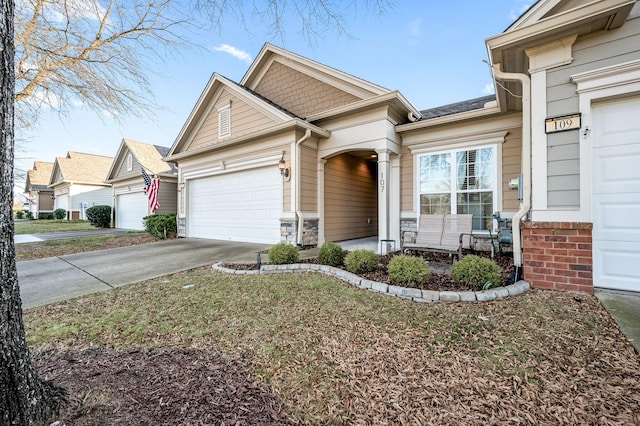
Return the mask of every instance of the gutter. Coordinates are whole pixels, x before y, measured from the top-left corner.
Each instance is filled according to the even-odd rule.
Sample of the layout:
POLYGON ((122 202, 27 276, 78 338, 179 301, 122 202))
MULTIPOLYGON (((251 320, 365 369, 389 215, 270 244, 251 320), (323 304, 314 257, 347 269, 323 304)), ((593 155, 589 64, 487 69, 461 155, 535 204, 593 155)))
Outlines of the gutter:
POLYGON ((515 213, 512 220, 513 238, 513 247, 514 265, 516 269, 515 274, 517 280, 523 263, 522 248, 522 237, 520 225, 524 216, 528 214, 531 208, 531 102, 530 98, 531 88, 531 83, 528 75, 521 73, 509 73, 501 71, 501 64, 497 63, 492 66, 493 73, 496 80, 509 81, 519 81, 522 85, 522 166, 523 200, 519 211, 515 213))
POLYGON ((294 152, 296 168, 295 179, 295 210, 298 221, 297 232, 297 237, 296 241, 297 245, 302 246, 303 240, 303 216, 301 210, 301 178, 300 155, 300 145, 311 137, 311 129, 307 129, 305 133, 295 144, 295 152, 294 152))

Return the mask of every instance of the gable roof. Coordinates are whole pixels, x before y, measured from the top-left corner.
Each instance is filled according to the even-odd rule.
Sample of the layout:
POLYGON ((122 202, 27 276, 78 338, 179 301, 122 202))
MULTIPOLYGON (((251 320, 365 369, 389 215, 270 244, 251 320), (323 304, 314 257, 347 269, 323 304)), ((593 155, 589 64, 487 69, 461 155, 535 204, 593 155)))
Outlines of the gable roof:
POLYGON ((189 144, 191 139, 208 115, 214 106, 214 101, 216 96, 223 87, 228 90, 236 96, 271 118, 277 122, 285 122, 292 118, 291 114, 269 102, 219 74, 214 73, 207 84, 174 142, 167 155, 169 157, 189 144))
MULTIPOLYGON (((106 182, 110 182, 116 178, 120 166, 124 163, 126 155, 130 152, 137 161, 149 174, 159 176, 173 176, 177 174, 177 168, 172 164, 166 162, 162 159, 169 153, 170 148, 124 138, 121 143, 115 157, 107 174, 106 182)), ((141 173, 138 169, 137 173, 141 173)))
POLYGON ((32 169, 28 170, 25 185, 25 192, 34 191, 49 190, 48 186, 51 176, 54 164, 53 162, 35 161, 32 169))
POLYGON ((390 90, 383 87, 294 53, 266 42, 262 49, 245 74, 239 84, 254 91, 274 61, 279 61, 287 66, 298 70, 319 80, 361 99, 365 99, 390 92, 390 90))
POLYGON ((49 186, 54 186, 63 183, 77 183, 99 185, 106 185, 105 182, 107 175, 113 161, 113 157, 102 156, 98 155, 69 151, 66 157, 57 157, 54 164, 49 184, 49 186), (61 175, 61 180, 56 180, 58 175, 61 175))

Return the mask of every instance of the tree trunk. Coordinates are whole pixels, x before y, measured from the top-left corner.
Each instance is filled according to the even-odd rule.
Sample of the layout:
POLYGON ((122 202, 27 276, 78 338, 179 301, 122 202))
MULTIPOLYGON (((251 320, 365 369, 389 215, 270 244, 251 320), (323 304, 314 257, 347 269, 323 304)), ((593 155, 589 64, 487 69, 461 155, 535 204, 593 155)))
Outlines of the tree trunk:
POLYGON ((13 19, 14 5, 12 0, 0 0, 0 102, 0 425, 42 425, 54 420, 66 396, 63 390, 39 378, 31 361, 25 337, 15 258, 14 227, 12 208, 13 202, 14 126, 14 34, 13 19))

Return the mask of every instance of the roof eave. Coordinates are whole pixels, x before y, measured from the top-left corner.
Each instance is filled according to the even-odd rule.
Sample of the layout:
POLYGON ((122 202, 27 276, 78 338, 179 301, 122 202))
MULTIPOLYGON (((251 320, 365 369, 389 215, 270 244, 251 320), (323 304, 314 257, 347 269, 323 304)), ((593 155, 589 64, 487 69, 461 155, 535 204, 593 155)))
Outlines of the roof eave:
POLYGON ((222 143, 211 146, 204 147, 191 151, 182 152, 177 154, 171 154, 162 159, 166 162, 176 162, 194 156, 216 151, 230 147, 255 141, 261 139, 277 135, 284 132, 297 129, 310 130, 315 137, 322 138, 330 138, 331 132, 300 119, 296 118, 283 123, 280 123, 257 132, 252 133, 235 138, 230 139, 222 143))
POLYGON ((416 122, 404 124, 396 126, 396 131, 400 133, 403 132, 437 126, 484 117, 495 114, 502 113, 501 107, 497 106, 493 106, 475 110, 428 119, 422 120, 416 122))
POLYGON ((375 97, 355 102, 336 108, 311 115, 306 118, 309 122, 315 122, 326 119, 338 118, 342 116, 356 113, 380 106, 385 105, 393 106, 401 110, 405 113, 410 113, 417 117, 421 116, 420 111, 414 106, 398 91, 393 91, 375 97))

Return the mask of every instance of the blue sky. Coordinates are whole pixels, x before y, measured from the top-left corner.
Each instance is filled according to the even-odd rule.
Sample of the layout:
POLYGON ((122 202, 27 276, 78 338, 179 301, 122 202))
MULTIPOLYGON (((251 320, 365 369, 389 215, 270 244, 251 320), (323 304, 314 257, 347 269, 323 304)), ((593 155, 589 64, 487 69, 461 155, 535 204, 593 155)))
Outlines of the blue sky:
MULTIPOLYGON (((154 118, 124 118, 120 124, 109 118, 80 108, 63 117, 49 111, 43 111, 33 131, 17 135, 24 139, 17 142, 16 167, 27 170, 32 167, 34 160, 52 161, 72 150, 114 157, 123 137, 164 146, 171 146, 213 72, 239 82, 266 41, 391 90, 398 90, 420 110, 494 93, 488 65, 482 62, 487 56, 484 40, 503 31, 532 4, 532 0, 461 0, 449 2, 435 0, 409 1, 398 0, 380 17, 360 9, 346 14, 347 27, 352 38, 329 31, 311 44, 297 32, 295 24, 286 28, 283 37, 269 37, 269 29, 253 22, 250 33, 244 30, 232 16, 227 15, 221 30, 203 31, 192 39, 205 49, 185 48, 181 53, 166 59, 150 76, 158 107, 147 113, 154 118)), ((23 182, 16 181, 18 188, 24 188, 23 182)))

